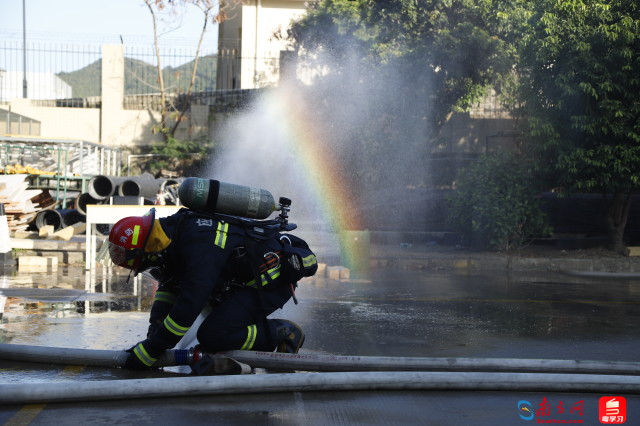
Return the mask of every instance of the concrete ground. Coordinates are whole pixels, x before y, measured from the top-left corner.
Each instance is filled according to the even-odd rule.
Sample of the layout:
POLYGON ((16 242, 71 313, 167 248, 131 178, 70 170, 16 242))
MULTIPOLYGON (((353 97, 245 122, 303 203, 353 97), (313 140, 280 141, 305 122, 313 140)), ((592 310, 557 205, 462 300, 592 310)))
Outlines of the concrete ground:
MULTIPOLYGON (((453 270, 377 269, 367 277, 345 281, 332 281, 322 278, 304 280, 297 292, 299 306, 290 302, 273 316, 294 320, 306 331, 307 339, 301 352, 374 356, 581 359, 623 361, 638 361, 638 331, 640 324, 640 279, 626 275, 577 275, 549 272, 478 272, 453 270)), ((549 415, 533 419, 582 420, 582 424, 601 424, 597 403, 604 394, 476 392, 379 391, 375 392, 287 393, 219 396, 23 406, 0 406, 0 424, 211 424, 356 424, 499 425, 524 424, 516 408, 519 401, 528 400, 536 413, 543 402, 550 404, 549 415), (577 408, 581 400, 583 409, 581 416, 577 408)), ((60 269, 56 272, 14 273, 4 277, 10 298, 0 330, 0 343, 100 349, 121 349, 133 345, 146 334, 147 314, 152 295, 152 281, 125 284, 125 275, 86 276, 81 269, 60 269)), ((190 371, 185 367, 141 373, 117 369, 68 367, 0 361, 0 383, 31 381, 104 380, 182 376, 190 371)), ((640 395, 623 395, 627 401, 627 424, 640 424, 640 395)))

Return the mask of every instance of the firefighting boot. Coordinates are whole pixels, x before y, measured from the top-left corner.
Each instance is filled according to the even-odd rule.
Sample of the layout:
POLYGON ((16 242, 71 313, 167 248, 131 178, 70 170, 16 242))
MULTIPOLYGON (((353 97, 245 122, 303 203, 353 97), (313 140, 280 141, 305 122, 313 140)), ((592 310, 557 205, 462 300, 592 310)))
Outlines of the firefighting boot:
POLYGON ((305 338, 304 332, 298 325, 288 320, 272 320, 275 324, 277 335, 277 352, 282 353, 288 353, 297 354, 304 342, 305 338))

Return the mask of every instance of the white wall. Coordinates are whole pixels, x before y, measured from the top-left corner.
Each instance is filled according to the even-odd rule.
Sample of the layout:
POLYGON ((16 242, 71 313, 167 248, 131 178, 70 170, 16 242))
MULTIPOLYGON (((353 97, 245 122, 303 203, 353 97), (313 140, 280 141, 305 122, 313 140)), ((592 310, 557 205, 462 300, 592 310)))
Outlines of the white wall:
MULTIPOLYGON (((37 100, 63 99, 72 98, 72 87, 52 72, 41 73, 27 72, 27 98, 37 100)), ((22 72, 6 71, 0 77, 0 102, 6 102, 12 99, 23 97, 23 81, 24 75, 22 72)))
POLYGON ((235 8, 229 14, 233 18, 221 23, 219 29, 220 51, 218 66, 218 89, 231 89, 233 78, 236 78, 236 89, 248 89, 273 85, 277 85, 280 74, 280 52, 287 49, 285 43, 274 38, 274 33, 284 34, 291 21, 300 19, 306 11, 305 2, 296 0, 249 0, 240 7, 235 8))

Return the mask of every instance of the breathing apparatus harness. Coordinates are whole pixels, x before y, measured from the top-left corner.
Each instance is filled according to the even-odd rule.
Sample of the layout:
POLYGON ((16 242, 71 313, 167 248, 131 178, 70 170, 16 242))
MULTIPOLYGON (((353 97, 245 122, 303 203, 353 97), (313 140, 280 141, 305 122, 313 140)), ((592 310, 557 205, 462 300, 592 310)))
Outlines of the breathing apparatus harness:
MULTIPOLYGON (((278 232, 295 230, 297 225, 289 222, 288 212, 290 212, 291 200, 280 196, 279 205, 275 208, 281 212, 274 220, 259 220, 197 210, 182 208, 177 212, 181 214, 175 226, 172 240, 177 242, 181 227, 185 218, 196 218, 213 219, 222 223, 229 223, 240 227, 246 232, 242 245, 234 248, 236 258, 246 256, 248 261, 259 298, 265 334, 269 340, 271 335, 266 318, 262 280, 263 275, 269 284, 273 280, 268 271, 276 261, 276 267, 280 264, 283 254, 273 252, 268 246, 270 239, 278 232)), ((245 283, 237 282, 232 279, 214 292, 213 297, 215 302, 220 303, 245 286, 245 283)), ((167 284, 176 278, 171 274, 165 275, 164 268, 155 267, 141 273, 167 284)), ((294 290, 293 283, 290 283, 294 303, 298 304, 294 290)), ((289 240, 290 246, 292 241, 287 237, 283 237, 280 242, 285 246, 284 240, 289 240)), ((162 259, 162 254, 158 254, 158 258, 162 259)))

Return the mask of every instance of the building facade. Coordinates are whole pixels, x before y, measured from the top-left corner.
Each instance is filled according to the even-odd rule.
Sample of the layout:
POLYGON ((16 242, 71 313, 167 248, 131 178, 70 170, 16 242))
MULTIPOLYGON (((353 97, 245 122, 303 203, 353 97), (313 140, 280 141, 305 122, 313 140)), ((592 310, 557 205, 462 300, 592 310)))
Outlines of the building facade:
POLYGON ((282 63, 287 51, 286 43, 282 38, 286 33, 286 29, 293 20, 301 19, 306 10, 305 1, 293 0, 248 0, 234 7, 228 6, 226 12, 228 19, 219 25, 219 42, 217 76, 217 90, 250 89, 277 85, 283 68, 282 63))

